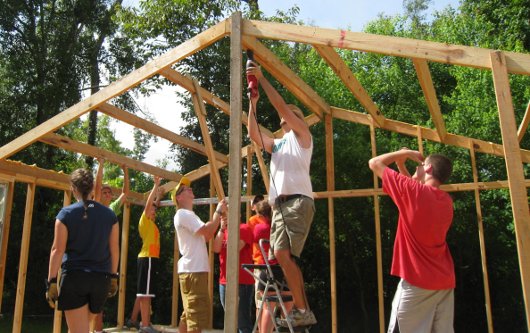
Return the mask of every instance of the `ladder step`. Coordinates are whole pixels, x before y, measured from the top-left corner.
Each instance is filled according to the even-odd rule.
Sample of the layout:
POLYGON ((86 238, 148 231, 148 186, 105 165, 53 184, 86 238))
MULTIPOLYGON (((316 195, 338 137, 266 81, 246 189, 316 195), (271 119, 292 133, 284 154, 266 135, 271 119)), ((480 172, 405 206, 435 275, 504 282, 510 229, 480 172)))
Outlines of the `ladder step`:
MULTIPOLYGON (((274 302, 278 303, 279 301, 279 297, 275 295, 269 295, 265 297, 265 301, 274 302)), ((286 296, 282 296, 281 298, 283 302, 290 302, 293 300, 292 296, 288 295, 284 295, 286 296)))

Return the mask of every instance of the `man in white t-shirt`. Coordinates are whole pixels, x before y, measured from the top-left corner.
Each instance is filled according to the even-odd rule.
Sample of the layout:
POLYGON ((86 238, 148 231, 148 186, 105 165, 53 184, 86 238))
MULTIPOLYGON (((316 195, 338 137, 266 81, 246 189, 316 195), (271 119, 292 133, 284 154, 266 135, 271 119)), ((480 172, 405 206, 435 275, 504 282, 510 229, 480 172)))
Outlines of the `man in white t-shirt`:
MULTIPOLYGON (((281 96, 264 76, 258 65, 247 68, 247 76, 255 76, 280 118, 280 125, 284 133, 282 137, 276 139, 262 134, 259 129, 256 116, 259 94, 249 94, 250 102, 248 120, 248 130, 250 138, 262 148, 271 154, 269 202, 273 209, 270 240, 271 250, 278 261, 284 273, 288 286, 292 293, 294 306, 289 314, 288 318, 293 326, 309 326, 317 323, 315 316, 310 309, 305 293, 303 275, 296 261, 300 256, 308 236, 315 212, 312 187, 310 179, 310 165, 313 148, 312 136, 301 110, 294 105, 286 103, 281 96)), ((286 321, 282 320, 279 325, 286 326, 286 321)))
POLYGON ((210 327, 211 311, 208 289, 208 280, 209 264, 206 243, 215 235, 220 223, 221 212, 226 211, 226 205, 224 200, 220 201, 213 216, 212 221, 205 223, 192 211, 194 195, 188 178, 183 177, 170 195, 177 209, 174 219, 174 225, 176 230, 181 257, 178 262, 178 270, 181 294, 184 308, 179 325, 179 333, 198 332, 210 327))

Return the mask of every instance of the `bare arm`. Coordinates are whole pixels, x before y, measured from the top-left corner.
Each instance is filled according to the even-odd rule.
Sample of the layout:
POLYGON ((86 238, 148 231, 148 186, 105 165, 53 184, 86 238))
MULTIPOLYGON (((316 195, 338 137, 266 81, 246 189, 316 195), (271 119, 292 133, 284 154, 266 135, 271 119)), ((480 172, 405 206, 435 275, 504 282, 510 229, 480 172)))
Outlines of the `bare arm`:
POLYGON ((265 134, 260 131, 256 116, 257 112, 257 103, 259 99, 259 94, 255 97, 250 97, 250 93, 248 93, 250 101, 249 105, 248 124, 248 130, 250 138, 255 142, 262 148, 266 150, 269 153, 271 153, 274 140, 266 134, 265 134))
POLYGON ((408 159, 421 163, 425 158, 417 151, 410 150, 401 150, 380 155, 373 158, 369 160, 369 166, 372 171, 380 178, 382 178, 385 168, 389 166, 389 165, 398 161, 402 164, 408 159))
POLYGON ((154 176, 154 184, 153 188, 148 197, 145 208, 144 209, 145 214, 147 215, 151 214, 154 209, 153 203, 155 202, 155 199, 157 195, 159 186, 160 184, 160 177, 158 176, 154 176))
POLYGON ((120 257, 119 248, 119 223, 115 223, 112 228, 109 240, 109 245, 111 257, 111 272, 109 273, 117 273, 118 271, 119 255, 120 257))
POLYGON ((251 67, 247 70, 247 74, 255 75, 271 103, 277 111, 280 117, 284 119, 300 141, 302 147, 308 148, 311 141, 311 134, 307 123, 294 114, 280 94, 277 91, 264 76, 259 66, 251 67))
POLYGON ((129 193, 129 178, 128 169, 125 165, 121 168, 123 169, 124 177, 122 189, 122 192, 118 198, 120 207, 124 204, 127 199, 127 197, 129 193))
POLYGON ((54 239, 51 250, 50 256, 49 267, 48 280, 52 279, 57 277, 57 274, 60 267, 65 250, 68 236, 68 231, 66 227, 60 220, 56 220, 54 230, 54 239))
POLYGON ((213 244, 213 251, 216 253, 220 253, 220 252, 222 248, 222 243, 224 235, 226 231, 227 225, 227 219, 222 216, 221 215, 221 219, 219 231, 216 234, 213 244))
POLYGON ((218 203, 216 210, 213 215, 212 220, 204 224, 196 233, 198 235, 202 235, 207 242, 214 236, 216 231, 220 224, 222 212, 226 212, 226 203, 224 199, 218 203))

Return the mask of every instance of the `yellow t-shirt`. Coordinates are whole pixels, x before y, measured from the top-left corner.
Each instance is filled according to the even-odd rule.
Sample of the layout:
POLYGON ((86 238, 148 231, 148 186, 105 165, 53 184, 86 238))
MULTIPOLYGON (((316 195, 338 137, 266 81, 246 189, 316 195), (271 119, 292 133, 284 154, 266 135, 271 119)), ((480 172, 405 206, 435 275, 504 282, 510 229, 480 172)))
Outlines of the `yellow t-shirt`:
POLYGON ((159 258, 160 248, 160 239, 159 230, 157 226, 154 221, 150 219, 143 212, 139 222, 138 228, 140 236, 142 239, 142 247, 138 257, 150 257, 159 258))

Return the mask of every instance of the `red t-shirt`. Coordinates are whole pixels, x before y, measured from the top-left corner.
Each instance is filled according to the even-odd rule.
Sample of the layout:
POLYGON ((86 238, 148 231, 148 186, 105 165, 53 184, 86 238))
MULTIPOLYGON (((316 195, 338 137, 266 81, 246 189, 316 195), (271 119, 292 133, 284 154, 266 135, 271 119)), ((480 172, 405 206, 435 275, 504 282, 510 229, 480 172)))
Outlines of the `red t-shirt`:
MULTIPOLYGON (((260 238, 265 238, 268 240, 270 237, 270 221, 267 217, 258 215, 254 215, 249 218, 247 223, 251 229, 254 236, 254 240, 252 252, 252 256, 254 264, 264 264, 260 249, 258 244, 260 238), (269 226, 264 228, 267 229, 268 227, 268 233, 264 234, 264 236, 260 235, 259 239, 256 236, 256 227, 261 225, 267 225, 269 226)), ((264 227, 259 227, 262 228, 264 227)))
MULTIPOLYGON (((240 240, 244 241, 245 245, 240 251, 239 263, 240 267, 239 274, 239 284, 243 284, 247 285, 254 284, 254 278, 247 272, 241 268, 241 264, 252 264, 252 249, 253 237, 252 232, 248 225, 244 224, 240 224, 240 240)), ((227 250, 227 246, 228 232, 223 233, 222 247, 219 253, 220 269, 219 283, 226 286, 226 270, 227 250)))
POLYGON ((390 168, 385 168, 383 176, 383 189, 392 199, 399 209, 399 216, 391 270, 391 274, 402 278, 415 286, 425 289, 438 290, 455 288, 454 264, 446 240, 446 235, 451 225, 453 217, 453 202, 451 197, 444 191, 432 186, 426 185, 398 173, 390 168))

